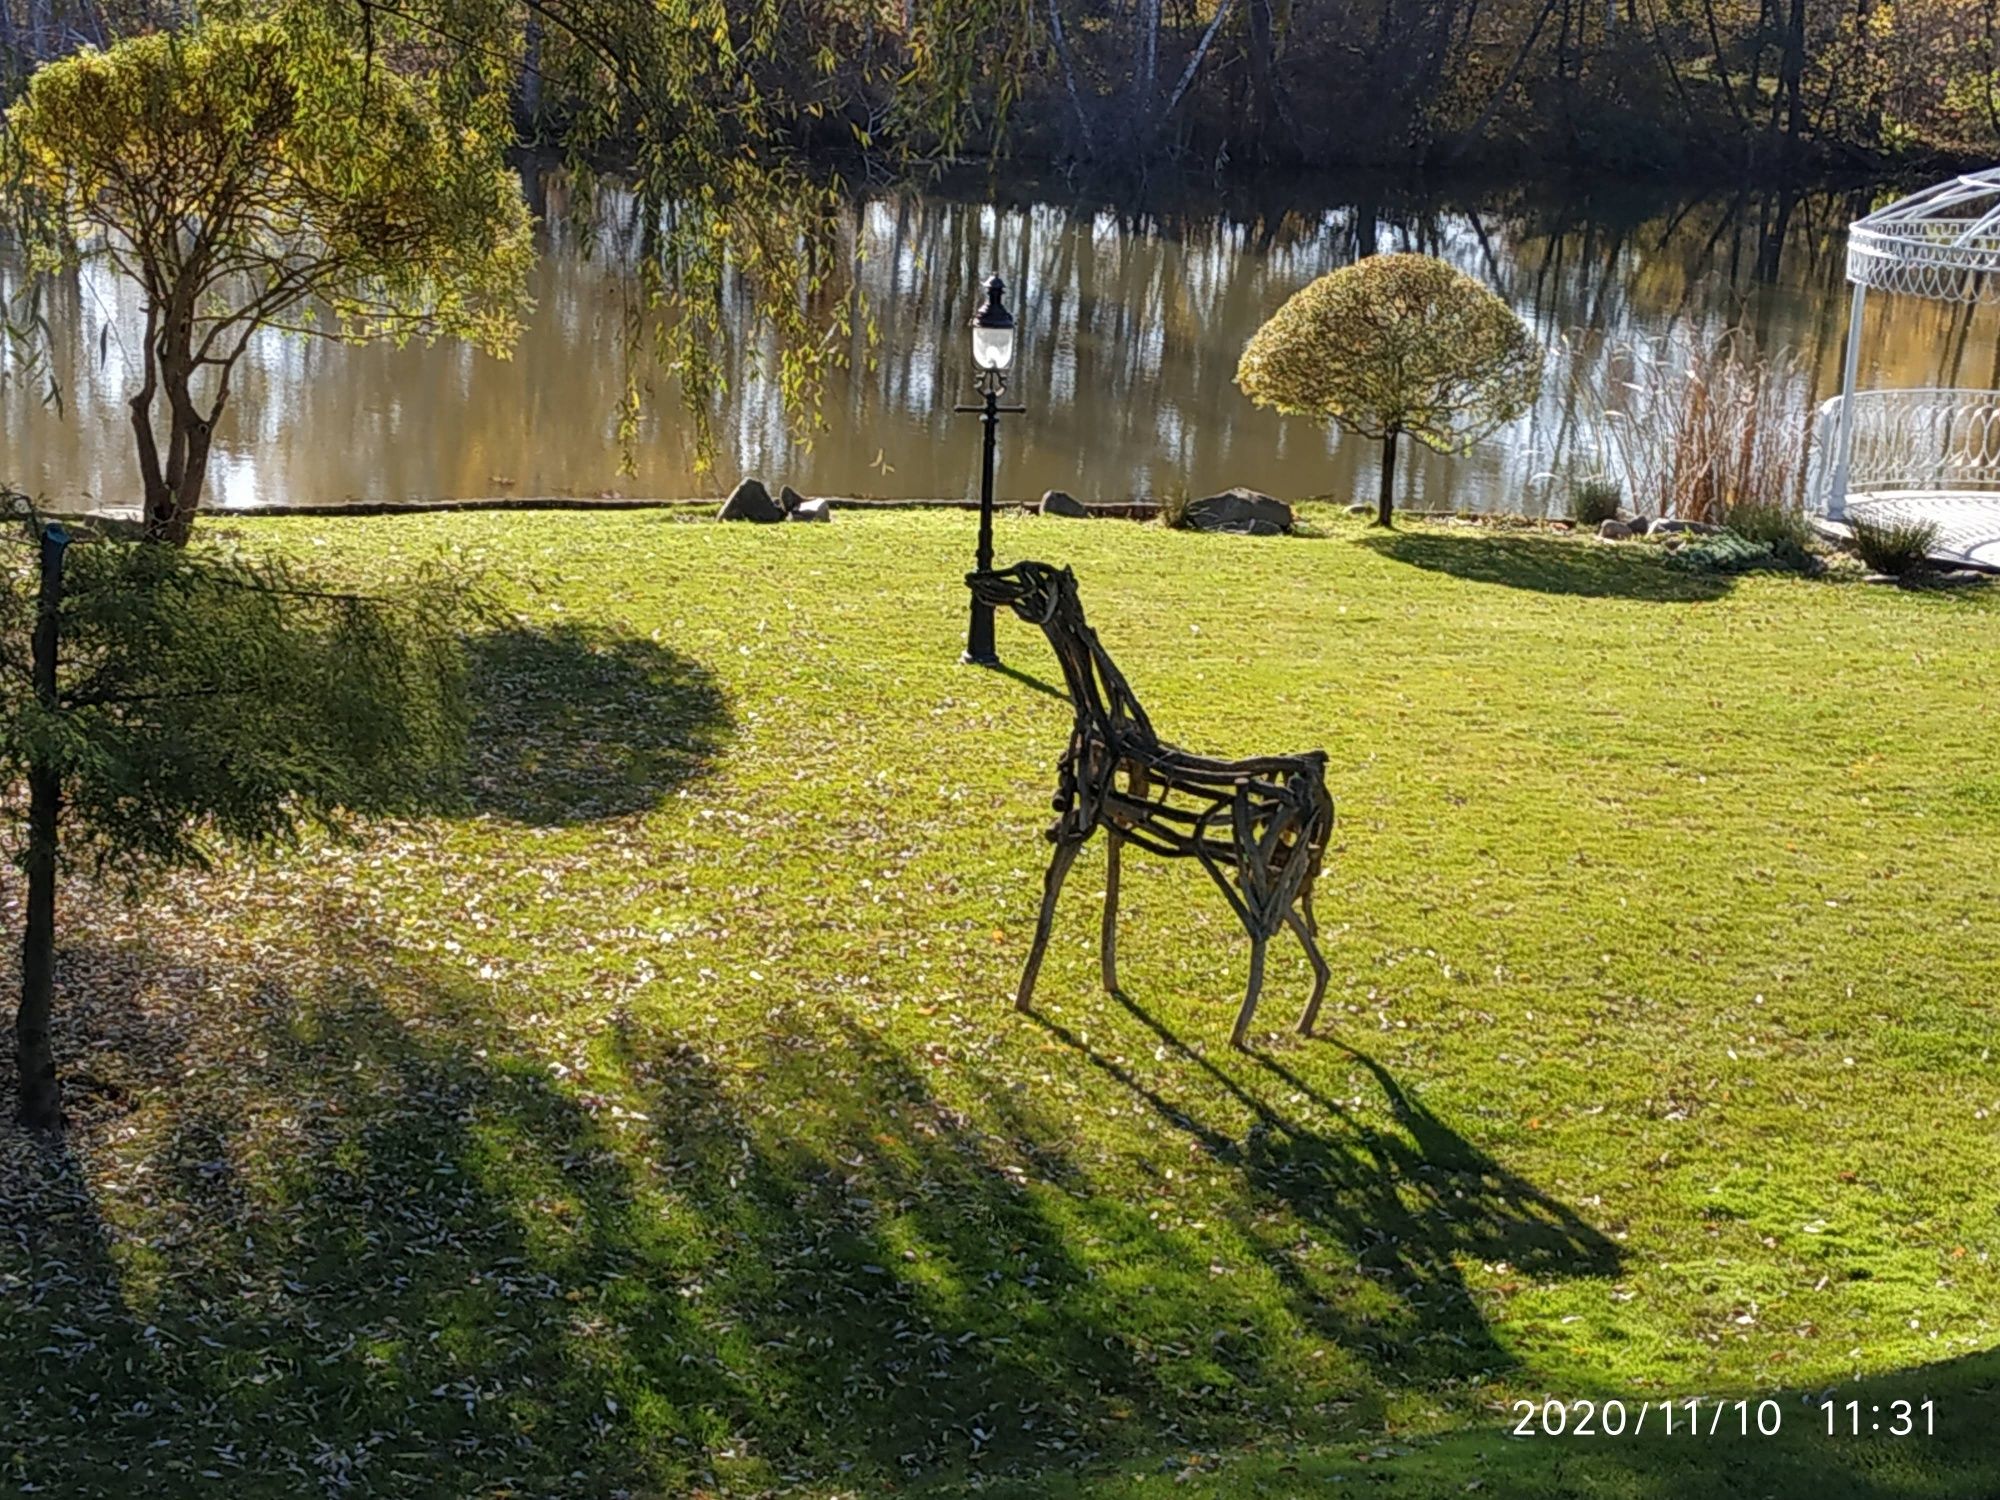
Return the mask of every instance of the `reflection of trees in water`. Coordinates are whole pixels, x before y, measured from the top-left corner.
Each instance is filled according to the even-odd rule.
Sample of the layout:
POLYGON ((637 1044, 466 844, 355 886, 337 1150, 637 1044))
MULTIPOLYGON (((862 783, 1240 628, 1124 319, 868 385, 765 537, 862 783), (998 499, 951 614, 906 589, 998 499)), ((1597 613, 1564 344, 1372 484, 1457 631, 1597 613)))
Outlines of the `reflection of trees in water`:
MULTIPOLYGON (((964 331, 976 282, 995 269, 1012 282, 1024 336, 1014 388, 1034 410, 1004 437, 1003 491, 1028 495, 1052 485, 1102 497, 1246 482, 1293 493, 1365 491, 1374 482, 1373 449, 1250 409, 1232 383, 1243 340, 1304 281, 1374 249, 1435 253, 1494 284, 1557 350, 1542 402, 1512 433, 1459 460, 1419 456, 1406 504, 1520 504, 1577 425, 1576 393, 1615 381, 1606 350, 1661 335, 1707 338, 1740 324, 1757 347, 1796 351, 1810 403, 1836 384, 1845 324, 1844 229, 1869 196, 1845 191, 1665 197, 1655 188, 1566 193, 1539 188, 1417 190, 1392 180, 1350 176, 1161 191, 1145 202, 1088 196, 1062 183, 1027 183, 991 194, 984 179, 925 193, 865 191, 855 199, 840 240, 855 277, 824 296, 861 296, 878 337, 859 320, 826 397, 827 428, 807 449, 786 426, 776 388, 753 373, 776 353, 751 320, 747 290, 725 285, 724 364, 739 373, 716 419, 724 482, 753 471, 828 493, 967 493, 976 478, 976 446, 948 412, 965 385, 964 331)), ((501 365, 451 351, 313 350, 275 338, 259 349, 234 447, 238 495, 293 498, 554 492, 699 493, 672 384, 661 381, 640 428, 637 475, 618 476, 613 414, 623 379, 622 308, 647 228, 634 198, 609 186, 586 199, 557 172, 536 182, 552 253, 537 279, 538 311, 514 362, 501 365)), ((1988 383, 2000 362, 1992 324, 1965 311, 1903 300, 1871 317, 1866 365, 1871 383, 1988 383)), ((125 462, 116 337, 108 372, 96 369, 100 323, 119 301, 94 288, 67 317, 65 361, 86 396, 72 424, 70 469, 99 470, 125 462)), ((18 389, 2 395, 10 439, 33 417, 18 389)))

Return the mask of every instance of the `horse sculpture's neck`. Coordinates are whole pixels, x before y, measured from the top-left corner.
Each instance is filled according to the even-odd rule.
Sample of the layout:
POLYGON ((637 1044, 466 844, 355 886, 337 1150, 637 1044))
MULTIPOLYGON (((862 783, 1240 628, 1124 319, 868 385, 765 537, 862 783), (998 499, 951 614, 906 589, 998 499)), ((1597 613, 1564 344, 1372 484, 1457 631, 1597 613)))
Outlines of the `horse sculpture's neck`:
POLYGON ((1072 588, 1060 589, 1043 627, 1062 668, 1080 730, 1095 726, 1107 739, 1134 737, 1147 746, 1157 743, 1156 736, 1137 698, 1090 628, 1072 588))

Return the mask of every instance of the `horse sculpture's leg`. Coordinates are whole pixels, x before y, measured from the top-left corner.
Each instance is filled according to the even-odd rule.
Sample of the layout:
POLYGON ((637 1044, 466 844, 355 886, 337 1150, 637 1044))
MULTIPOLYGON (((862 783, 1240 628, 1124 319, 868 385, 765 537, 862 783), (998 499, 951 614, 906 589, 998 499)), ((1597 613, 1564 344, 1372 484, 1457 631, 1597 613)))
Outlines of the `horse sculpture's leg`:
MULTIPOLYGON (((1286 920, 1300 941, 1313 968, 1315 981, 1311 996, 1297 1027, 1300 1034, 1308 1035, 1312 1033, 1330 978, 1330 969, 1315 942, 1315 925, 1311 920, 1309 904, 1303 904, 1305 915, 1295 912, 1287 912, 1286 920)), ((1304 902, 1310 903, 1308 894, 1304 902)))
POLYGON ((1058 897, 1069 870, 1082 846, 1082 839, 1066 838, 1059 840, 1045 876, 1045 890, 1036 932, 1017 995, 1016 1010, 1025 1012, 1029 1009, 1038 973, 1051 932, 1058 897))
POLYGON ((1116 965, 1117 920, 1120 876, 1120 855, 1123 838, 1115 828, 1108 828, 1108 860, 1102 925, 1101 956, 1102 980, 1106 991, 1116 995, 1119 989, 1116 965))
POLYGON ((1240 1050, 1245 1048, 1245 1037, 1257 1006, 1263 980, 1267 936, 1253 932, 1250 968, 1246 996, 1235 1023, 1231 1038, 1232 1046, 1240 1050))

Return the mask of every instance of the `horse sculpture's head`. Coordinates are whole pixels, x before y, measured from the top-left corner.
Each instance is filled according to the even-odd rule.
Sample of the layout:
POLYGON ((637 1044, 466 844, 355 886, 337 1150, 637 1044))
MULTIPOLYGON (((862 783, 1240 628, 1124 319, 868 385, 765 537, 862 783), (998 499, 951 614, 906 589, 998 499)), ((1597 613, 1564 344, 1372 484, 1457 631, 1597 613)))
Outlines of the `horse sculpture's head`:
POLYGON ((1063 597, 1075 598, 1075 575, 1067 568, 1059 569, 1040 561, 1025 561, 1008 568, 967 574, 966 581, 977 600, 994 608, 1010 608, 1025 621, 1039 625, 1049 623, 1063 597))

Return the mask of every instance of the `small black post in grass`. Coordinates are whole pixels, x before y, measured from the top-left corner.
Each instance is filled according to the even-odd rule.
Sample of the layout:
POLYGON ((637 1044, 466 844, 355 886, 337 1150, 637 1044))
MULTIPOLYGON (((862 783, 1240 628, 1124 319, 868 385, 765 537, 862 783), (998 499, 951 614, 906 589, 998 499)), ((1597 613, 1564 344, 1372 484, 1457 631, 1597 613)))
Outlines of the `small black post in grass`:
MULTIPOLYGON (((985 422, 979 534, 976 557, 977 571, 988 572, 993 566, 992 523, 998 417, 1003 413, 1025 413, 1025 406, 1000 406, 999 398, 1006 388, 1006 373, 1013 361, 1015 346, 1014 319, 1004 305, 1005 284, 997 274, 985 282, 985 300, 973 321, 973 357, 980 374, 981 405, 957 405, 954 412, 981 414, 985 422)), ((974 596, 963 663, 997 668, 993 608, 974 596)))
MULTIPOLYGON (((28 838, 23 861, 28 884, 21 971, 22 988, 16 1023, 19 1089, 18 1120, 25 1127, 47 1130, 59 1129, 63 1120, 60 1086, 54 1060, 51 1033, 57 848, 61 777, 46 748, 30 752, 28 838)), ((40 572, 37 616, 32 638, 32 679, 39 708, 52 719, 58 710, 57 660, 64 557, 70 538, 59 523, 39 528, 40 572)))

